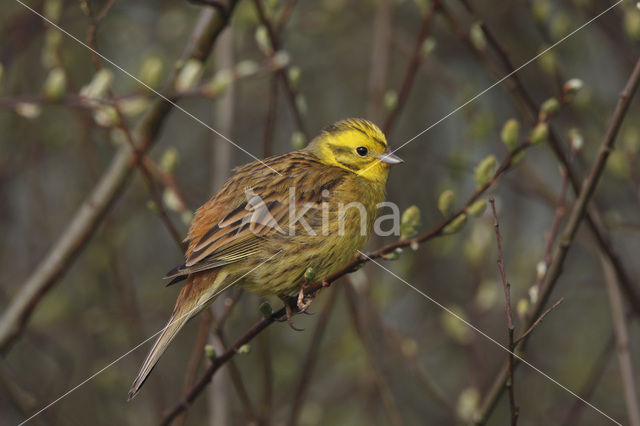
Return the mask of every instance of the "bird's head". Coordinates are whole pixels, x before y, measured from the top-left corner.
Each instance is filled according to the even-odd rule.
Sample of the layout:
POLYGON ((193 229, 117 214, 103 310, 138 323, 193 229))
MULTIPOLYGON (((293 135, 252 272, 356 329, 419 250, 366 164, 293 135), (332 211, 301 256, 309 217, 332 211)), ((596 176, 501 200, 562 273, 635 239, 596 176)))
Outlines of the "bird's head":
POLYGON ((403 162, 403 160, 391 153, 384 135, 376 125, 364 119, 346 119, 335 123, 325 128, 319 136, 312 140, 306 149, 316 155, 324 164, 343 168, 369 180, 379 183, 386 182, 389 166, 403 162))

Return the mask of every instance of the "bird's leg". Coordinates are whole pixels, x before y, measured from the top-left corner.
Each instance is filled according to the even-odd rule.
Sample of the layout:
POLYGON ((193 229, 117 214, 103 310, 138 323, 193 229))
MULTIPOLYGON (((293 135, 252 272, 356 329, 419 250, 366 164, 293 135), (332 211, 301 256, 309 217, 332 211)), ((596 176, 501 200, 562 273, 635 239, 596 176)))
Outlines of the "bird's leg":
POLYGON ((305 329, 298 328, 294 326, 293 321, 293 317, 297 312, 296 298, 289 296, 278 296, 283 301, 285 308, 285 318, 279 319, 279 321, 287 321, 292 329, 296 331, 302 331, 305 329))

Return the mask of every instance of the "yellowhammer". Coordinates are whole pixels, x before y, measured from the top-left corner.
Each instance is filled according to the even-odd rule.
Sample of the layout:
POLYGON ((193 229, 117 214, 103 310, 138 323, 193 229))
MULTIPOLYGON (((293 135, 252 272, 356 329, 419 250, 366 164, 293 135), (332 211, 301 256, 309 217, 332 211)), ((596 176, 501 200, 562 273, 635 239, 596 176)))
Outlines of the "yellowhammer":
POLYGON ((373 124, 363 119, 347 119, 329 126, 304 149, 254 162, 237 168, 218 194, 198 209, 186 239, 189 243, 185 262, 165 275, 176 282, 186 279, 169 320, 144 362, 129 391, 129 399, 134 397, 169 344, 186 322, 211 303, 221 291, 232 285, 237 285, 263 296, 279 296, 285 300, 293 300, 307 269, 312 268, 319 281, 350 262, 367 241, 377 214, 377 205, 383 201, 389 166, 403 161, 389 152, 384 134, 373 124))

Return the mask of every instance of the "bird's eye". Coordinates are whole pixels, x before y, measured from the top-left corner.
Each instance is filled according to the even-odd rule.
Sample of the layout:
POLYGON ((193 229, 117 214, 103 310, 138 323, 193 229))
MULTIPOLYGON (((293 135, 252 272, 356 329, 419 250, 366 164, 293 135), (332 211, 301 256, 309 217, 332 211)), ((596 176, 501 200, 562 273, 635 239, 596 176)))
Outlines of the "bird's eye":
POLYGON ((366 147, 362 146, 358 147, 356 149, 357 154, 361 156, 366 156, 368 152, 368 150, 366 147))

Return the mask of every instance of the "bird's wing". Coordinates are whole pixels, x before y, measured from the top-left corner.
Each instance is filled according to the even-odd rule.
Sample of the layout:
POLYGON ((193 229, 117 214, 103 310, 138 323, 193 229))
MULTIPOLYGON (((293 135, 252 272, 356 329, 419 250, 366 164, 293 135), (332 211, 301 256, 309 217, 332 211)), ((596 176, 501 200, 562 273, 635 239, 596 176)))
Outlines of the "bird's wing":
POLYGON ((268 237, 277 233, 289 234, 289 214, 293 203, 294 210, 306 205, 307 213, 314 214, 313 210, 320 211, 323 189, 330 190, 341 182, 345 173, 340 169, 326 166, 319 162, 315 156, 302 150, 291 153, 248 164, 237 169, 218 194, 197 210, 188 237, 189 245, 186 255, 186 261, 166 274, 164 278, 175 278, 171 283, 180 281, 189 274, 222 266, 242 260, 258 252, 268 237))

